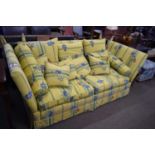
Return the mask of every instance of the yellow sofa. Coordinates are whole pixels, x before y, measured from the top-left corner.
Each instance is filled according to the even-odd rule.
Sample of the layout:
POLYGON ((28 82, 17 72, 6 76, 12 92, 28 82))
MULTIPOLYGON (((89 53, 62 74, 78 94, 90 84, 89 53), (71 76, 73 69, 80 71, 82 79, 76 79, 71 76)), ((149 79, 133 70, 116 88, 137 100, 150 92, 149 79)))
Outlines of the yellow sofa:
MULTIPOLYGON (((103 105, 119 98, 127 95, 129 92, 131 84, 144 62, 147 57, 145 53, 138 51, 134 49, 113 41, 108 41, 107 48, 110 58, 110 54, 112 61, 109 74, 99 75, 92 75, 90 66, 86 62, 88 54, 92 54, 93 52, 101 49, 101 52, 105 50, 100 48, 106 48, 105 39, 99 40, 87 40, 59 41, 56 39, 45 42, 25 42, 24 44, 28 45, 29 49, 25 48, 25 55, 29 57, 33 56, 27 52, 30 50, 34 53, 34 58, 31 58, 31 64, 27 63, 26 59, 21 59, 20 46, 17 45, 15 49, 8 43, 4 44, 4 49, 7 61, 10 74, 32 114, 32 120, 34 128, 42 128, 67 119, 74 116, 87 111, 92 111, 99 107, 103 105), (27 77, 26 70, 22 65, 39 65, 41 66, 48 61, 51 63, 56 64, 67 59, 69 56, 80 59, 77 63, 74 64, 78 65, 77 71, 78 76, 77 78, 69 80, 69 87, 48 87, 46 91, 40 92, 42 96, 38 98, 34 92, 36 91, 32 86, 30 81, 27 77), (125 64, 126 66, 122 68, 122 64, 125 64), (117 61, 119 65, 115 64, 115 61, 117 61), (78 58, 82 56, 82 59, 78 58), (82 70, 80 66, 83 66, 82 70), (78 63, 81 61, 80 65, 78 63), (117 70, 118 66, 120 68, 117 70), (124 74, 119 74, 123 72, 124 74), (117 71, 121 71, 120 73, 117 71)), ((46 90, 46 79, 45 84, 41 83, 46 90)), ((38 70, 37 75, 41 74, 38 70)), ((39 76, 39 79, 43 76, 39 76)))

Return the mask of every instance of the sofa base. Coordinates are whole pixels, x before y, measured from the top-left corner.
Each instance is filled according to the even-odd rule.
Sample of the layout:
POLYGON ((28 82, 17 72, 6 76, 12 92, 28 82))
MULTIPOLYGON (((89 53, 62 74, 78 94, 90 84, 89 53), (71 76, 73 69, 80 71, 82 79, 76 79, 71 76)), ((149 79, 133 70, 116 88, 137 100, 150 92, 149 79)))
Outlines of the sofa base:
POLYGON ((42 128, 59 122, 80 114, 88 111, 92 111, 101 106, 105 104, 110 102, 127 95, 129 92, 131 83, 129 83, 127 84, 122 86, 109 90, 99 93, 93 96, 92 96, 82 99, 72 102, 71 102, 56 106, 52 108, 42 112, 38 112, 33 114, 34 118, 34 128, 42 128))

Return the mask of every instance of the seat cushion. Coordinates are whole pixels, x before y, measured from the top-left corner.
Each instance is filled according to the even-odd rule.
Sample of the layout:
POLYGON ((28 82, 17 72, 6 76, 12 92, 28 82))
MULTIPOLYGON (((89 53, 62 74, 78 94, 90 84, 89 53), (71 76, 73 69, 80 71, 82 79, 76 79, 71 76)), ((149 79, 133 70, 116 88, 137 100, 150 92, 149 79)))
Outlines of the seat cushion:
POLYGON ((53 98, 50 91, 49 91, 43 95, 41 95, 36 98, 39 110, 42 111, 46 110, 52 107, 57 105, 57 103, 53 98))
POLYGON ((95 88, 94 89, 95 93, 99 93, 99 92, 115 88, 116 87, 118 87, 126 84, 129 83, 129 78, 121 75, 116 72, 115 70, 111 69, 110 72, 112 72, 108 75, 100 75, 96 76, 98 75, 92 76, 94 75, 89 75, 86 77, 86 81, 91 85, 95 88))
POLYGON ((92 96, 94 94, 94 90, 92 86, 86 81, 82 79, 74 79, 76 80, 72 80, 71 79, 70 84, 74 89, 76 93, 77 94, 79 99, 84 98, 88 96, 92 96))
POLYGON ((70 66, 66 65, 65 66, 61 66, 61 67, 50 63, 46 63, 45 70, 45 78, 49 87, 57 86, 61 86, 65 87, 69 86, 69 78, 70 70, 70 66))
POLYGON ((78 99, 78 95, 72 85, 69 85, 69 87, 52 87, 49 89, 51 94, 52 98, 56 105, 61 104, 68 102, 73 101, 78 99))
POLYGON ((74 58, 78 57, 79 56, 83 55, 83 48, 82 41, 78 41, 71 43, 67 43, 67 42, 63 44, 60 44, 59 42, 58 46, 59 60, 63 60, 69 57, 70 56, 74 58))
POLYGON ((84 49, 85 55, 87 55, 91 53, 104 51, 106 48, 105 49, 105 44, 106 40, 104 39, 100 39, 88 40, 84 39, 83 42, 84 49))

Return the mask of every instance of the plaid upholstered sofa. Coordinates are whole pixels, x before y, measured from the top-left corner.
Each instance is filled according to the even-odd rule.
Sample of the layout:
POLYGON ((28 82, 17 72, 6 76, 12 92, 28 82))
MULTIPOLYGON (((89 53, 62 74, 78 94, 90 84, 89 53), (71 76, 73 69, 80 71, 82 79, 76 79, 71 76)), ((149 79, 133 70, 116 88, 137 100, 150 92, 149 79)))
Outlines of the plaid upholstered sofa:
POLYGON ((9 43, 4 44, 4 49, 10 74, 32 114, 32 120, 34 128, 42 128, 88 111, 92 111, 103 105, 119 98, 127 95, 129 92, 131 84, 147 57, 148 56, 144 53, 113 41, 108 41, 106 45, 106 39, 94 40, 83 40, 59 41, 55 38, 47 41, 19 42, 14 49, 9 43))

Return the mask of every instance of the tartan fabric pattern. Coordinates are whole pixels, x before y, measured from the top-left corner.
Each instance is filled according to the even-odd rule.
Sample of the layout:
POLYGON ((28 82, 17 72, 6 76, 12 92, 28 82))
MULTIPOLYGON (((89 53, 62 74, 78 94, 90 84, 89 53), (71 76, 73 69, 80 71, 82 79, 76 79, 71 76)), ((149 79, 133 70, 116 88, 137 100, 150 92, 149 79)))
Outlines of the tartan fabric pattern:
POLYGON ((89 84, 88 83, 88 82, 82 79, 78 79, 70 81, 70 85, 72 86, 76 93, 78 97, 78 99, 85 98, 85 97, 94 95, 94 88, 89 84))
POLYGON ((109 57, 108 51, 104 52, 106 51, 102 52, 102 54, 100 53, 93 53, 89 55, 88 56, 89 63, 91 68, 91 74, 94 75, 105 74, 109 74, 110 72, 109 57))
POLYGON ((69 86, 69 78, 70 70, 70 66, 66 65, 62 66, 58 66, 50 63, 46 63, 45 70, 45 78, 49 87, 56 86, 62 86, 66 87, 69 86))
POLYGON ((112 90, 105 91, 95 95, 96 96, 91 96, 75 101, 67 103, 57 106, 54 107, 45 111, 39 112, 37 112, 33 114, 34 118, 34 127, 37 128, 42 128, 59 122, 63 120, 65 120, 71 117, 81 114, 81 113, 94 110, 100 106, 110 102, 121 97, 126 96, 129 92, 130 84, 115 88, 112 90))
POLYGON ((136 76, 140 70, 140 69, 143 65, 145 61, 147 58, 147 54, 144 53, 135 49, 131 48, 121 44, 114 41, 108 41, 107 47, 108 51, 115 55, 117 57, 121 60, 131 69, 130 80, 131 81, 133 81, 136 76))
POLYGON ((87 55, 91 53, 93 53, 104 52, 105 48, 105 44, 106 40, 104 39, 98 39, 88 40, 84 39, 83 41, 84 51, 85 55, 87 55))
POLYGON ((46 60, 47 58, 50 62, 54 63, 58 62, 58 50, 57 43, 58 39, 56 38, 46 41, 35 41, 27 42, 27 44, 30 48, 31 49, 33 54, 36 59, 38 59, 40 57, 46 57, 46 60))
POLYGON ((36 98, 37 97, 41 95, 44 95, 48 90, 48 86, 44 78, 44 76, 41 70, 41 69, 40 65, 38 65, 36 60, 33 55, 31 50, 26 43, 20 43, 16 46, 15 51, 15 52, 17 56, 25 74, 31 86, 33 92, 36 98))
POLYGON ((72 80, 78 78, 79 76, 76 69, 76 65, 74 63, 73 59, 70 57, 65 60, 59 62, 58 65, 60 66, 69 65, 70 67, 70 71, 69 80, 72 80))
POLYGON ((81 56, 72 60, 72 63, 74 63, 76 67, 77 73, 79 76, 79 77, 83 78, 89 74, 91 70, 89 64, 87 60, 84 56, 81 56))
POLYGON ((82 42, 78 41, 79 42, 71 42, 73 43, 67 42, 69 43, 65 42, 64 44, 58 44, 58 50, 59 60, 63 60, 69 57, 69 56, 73 58, 76 58, 83 55, 83 47, 82 42))
POLYGON ((128 83, 129 83, 129 78, 127 77, 125 77, 119 74, 115 71, 112 69, 111 68, 111 73, 108 75, 100 75, 96 76, 98 75, 93 76, 89 75, 86 77, 86 81, 95 88, 94 89, 95 94, 99 93, 99 92, 115 88, 116 87, 120 87, 118 86, 124 85, 128 83))
POLYGON ((36 112, 38 110, 37 105, 37 103, 29 83, 27 79, 25 74, 24 73, 18 60, 11 45, 9 44, 5 44, 4 47, 5 54, 7 59, 7 65, 8 63, 10 73, 12 78, 20 92, 22 96, 26 102, 26 103, 31 110, 32 112, 36 112))
POLYGON ((113 66, 111 67, 115 69, 122 75, 129 77, 131 73, 131 69, 123 62, 117 57, 111 54, 110 55, 110 65, 113 66))
MULTIPOLYGON (((57 39, 55 40, 50 40, 46 42, 37 42, 37 45, 33 45, 29 47, 26 43, 20 43, 16 46, 15 50, 16 56, 13 50, 7 43, 5 46, 5 52, 7 56, 7 60, 11 75, 17 86, 22 95, 30 109, 33 114, 33 122, 35 128, 42 128, 47 126, 61 121, 77 115, 84 112, 88 111, 92 111, 106 103, 110 102, 116 99, 124 96, 128 94, 130 87, 131 83, 139 71, 144 62, 147 57, 144 53, 115 42, 113 41, 108 41, 108 51, 106 57, 110 54, 108 52, 114 53, 113 54, 127 65, 131 70, 131 74, 129 78, 121 75, 116 71, 110 68, 110 75, 90 75, 90 68, 86 58, 89 55, 95 55, 100 57, 102 54, 100 53, 105 53, 105 39, 101 40, 84 40, 82 46, 82 41, 63 41, 58 43, 57 39), (68 87, 53 87, 49 88, 44 80, 42 75, 40 75, 44 73, 45 66, 44 64, 48 61, 58 64, 58 56, 62 61, 70 56, 73 57, 73 63, 75 66, 77 72, 80 76, 76 77, 79 79, 68 80, 68 87), (30 77, 33 71, 27 71, 28 78, 26 77, 24 72, 28 66, 32 66, 29 68, 36 65, 44 67, 39 71, 35 70, 36 72, 36 78, 34 76, 30 77), (40 93, 39 89, 41 90, 45 89, 48 92, 40 93), (35 85, 34 83, 35 79, 38 79, 35 85)), ((60 73, 58 70, 54 74, 60 73)), ((52 80, 52 84, 56 82, 52 80)), ((58 78, 62 80, 61 76, 58 78)))

